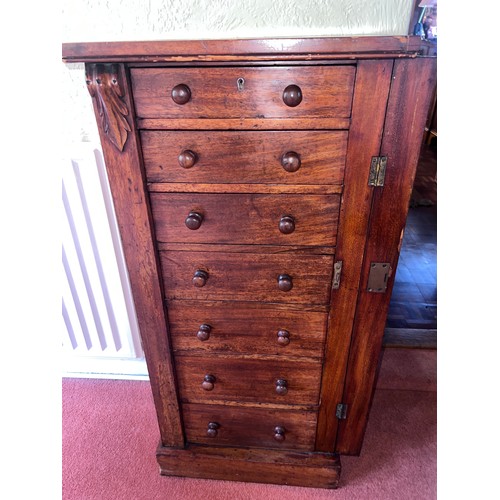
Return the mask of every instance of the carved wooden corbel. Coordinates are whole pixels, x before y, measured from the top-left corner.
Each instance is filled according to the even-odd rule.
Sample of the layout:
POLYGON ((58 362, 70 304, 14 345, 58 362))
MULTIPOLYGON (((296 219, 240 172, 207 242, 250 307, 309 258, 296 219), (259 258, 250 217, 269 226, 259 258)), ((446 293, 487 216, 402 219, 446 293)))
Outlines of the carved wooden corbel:
POLYGON ((131 128, 126 118, 129 113, 128 109, 122 98, 124 94, 119 79, 119 65, 115 64, 86 64, 86 83, 90 94, 95 100, 98 113, 101 118, 101 122, 102 130, 112 143, 117 147, 122 152, 131 128))

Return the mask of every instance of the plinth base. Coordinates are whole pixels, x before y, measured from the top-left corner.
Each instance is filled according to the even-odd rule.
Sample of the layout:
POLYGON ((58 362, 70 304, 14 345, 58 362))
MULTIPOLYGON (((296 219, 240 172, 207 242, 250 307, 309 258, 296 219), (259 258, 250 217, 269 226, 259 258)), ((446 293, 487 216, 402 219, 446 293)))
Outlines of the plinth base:
POLYGON ((337 488, 341 470, 340 456, 334 453, 281 451, 265 449, 253 449, 218 447, 212 447, 197 445, 188 445, 183 449, 177 449, 165 447, 160 444, 157 450, 157 457, 161 475, 177 476, 221 480, 265 483, 320 488, 337 488))

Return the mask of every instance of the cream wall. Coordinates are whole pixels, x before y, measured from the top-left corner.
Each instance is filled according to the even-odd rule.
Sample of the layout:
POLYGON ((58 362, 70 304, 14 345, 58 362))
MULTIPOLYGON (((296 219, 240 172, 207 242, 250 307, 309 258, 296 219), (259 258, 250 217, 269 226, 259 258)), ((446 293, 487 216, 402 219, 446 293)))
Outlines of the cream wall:
MULTIPOLYGON (((407 35, 413 7, 413 0, 172 0, 63 0, 62 41, 67 42, 134 40, 277 37, 373 35, 407 35)), ((63 66, 63 141, 70 149, 75 142, 97 140, 97 132, 94 122, 90 99, 84 84, 83 65, 74 64, 63 66)))
POLYGON ((342 35, 404 35, 408 32, 413 0, 170 0, 65 0, 63 6, 63 41, 91 41, 210 38, 342 35))

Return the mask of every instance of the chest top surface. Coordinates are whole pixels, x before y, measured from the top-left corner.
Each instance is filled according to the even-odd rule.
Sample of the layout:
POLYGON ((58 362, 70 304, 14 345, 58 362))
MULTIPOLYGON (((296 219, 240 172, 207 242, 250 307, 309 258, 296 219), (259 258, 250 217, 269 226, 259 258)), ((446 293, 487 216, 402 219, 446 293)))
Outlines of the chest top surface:
POLYGON ((103 42, 63 43, 62 48, 62 59, 67 62, 123 62, 138 63, 142 62, 157 63, 165 62, 249 60, 263 61, 276 59, 317 60, 323 59, 397 57, 416 57, 420 51, 421 39, 416 36, 361 36, 357 37, 326 37, 210 40, 187 40, 103 42))

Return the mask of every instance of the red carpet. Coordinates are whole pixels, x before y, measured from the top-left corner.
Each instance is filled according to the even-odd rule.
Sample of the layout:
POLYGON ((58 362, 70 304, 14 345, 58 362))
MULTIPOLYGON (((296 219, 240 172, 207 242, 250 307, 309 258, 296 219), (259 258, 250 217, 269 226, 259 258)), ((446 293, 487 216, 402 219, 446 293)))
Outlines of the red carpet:
POLYGON ((409 349, 386 349, 362 452, 359 457, 342 457, 343 470, 339 489, 333 490, 167 477, 160 476, 155 456, 155 450, 159 439, 154 408, 148 382, 136 381, 82 379, 63 379, 63 500, 112 500, 201 499, 206 500, 351 499, 418 499, 436 499, 436 351, 409 349))

